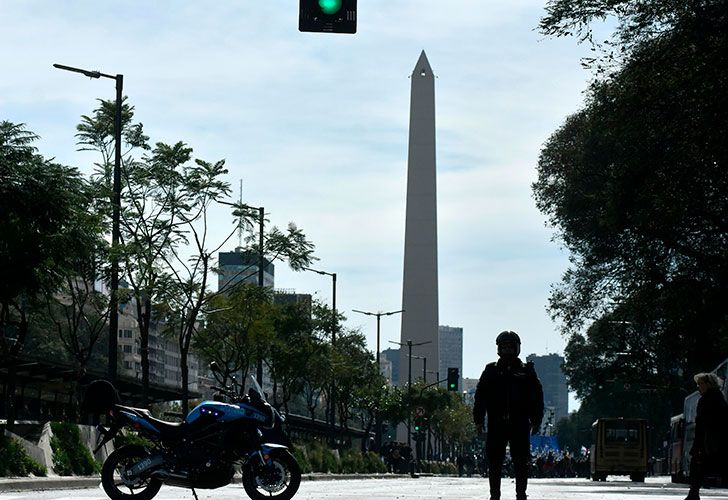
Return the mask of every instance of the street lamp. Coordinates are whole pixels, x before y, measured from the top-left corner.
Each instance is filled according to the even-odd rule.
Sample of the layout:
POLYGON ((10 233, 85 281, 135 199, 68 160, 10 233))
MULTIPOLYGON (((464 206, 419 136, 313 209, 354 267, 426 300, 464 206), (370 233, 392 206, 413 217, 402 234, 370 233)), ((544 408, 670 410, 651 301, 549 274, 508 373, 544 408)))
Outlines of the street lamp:
MULTIPOLYGON (((258 210, 259 228, 259 241, 258 264, 258 271, 257 275, 258 281, 258 287, 262 288, 264 285, 264 270, 265 266, 264 243, 264 224, 265 212, 264 207, 255 207, 241 203, 232 203, 218 200, 219 203, 241 209, 258 210)), ((256 377, 261 386, 263 385, 263 364, 259 351, 256 372, 256 377)))
POLYGON ((379 312, 375 313, 353 309, 352 311, 358 313, 372 316, 376 316, 377 320, 377 325, 376 348, 376 360, 378 369, 379 369, 380 359, 380 320, 382 316, 388 316, 404 312, 404 310, 393 311, 389 312, 379 312))
POLYGON ((115 382, 117 377, 118 321, 118 296, 119 264, 116 250, 120 237, 121 150, 122 104, 123 74, 113 75, 105 74, 98 71, 91 71, 53 63, 54 67, 63 70, 80 73, 90 78, 98 78, 102 77, 116 80, 116 101, 114 130, 115 150, 115 157, 113 173, 112 204, 112 250, 110 254, 111 266, 110 291, 109 343, 108 350, 108 377, 111 382, 115 382))
POLYGON ((427 357, 422 356, 418 356, 414 355, 416 356, 411 356, 411 358, 424 360, 423 361, 423 381, 425 385, 427 383, 426 378, 426 373, 428 373, 427 368, 427 357))
MULTIPOLYGON (((382 316, 388 316, 404 312, 404 310, 385 312, 380 311, 376 313, 354 309, 351 311, 358 313, 371 316, 376 316, 377 320, 376 349, 376 363, 378 371, 381 372, 380 359, 380 321, 382 316)), ((382 422, 380 416, 379 410, 376 411, 376 437, 377 451, 381 450, 381 445, 382 431, 381 426, 382 422)))
MULTIPOLYGON (((336 337, 336 332, 338 324, 336 305, 336 290, 337 274, 305 267, 302 270, 310 271, 322 275, 332 276, 332 310, 333 314, 332 321, 332 334, 331 341, 332 349, 335 345, 336 337)), ((336 414, 335 411, 335 380, 332 378, 331 392, 330 397, 330 416, 332 428, 332 443, 334 440, 334 436, 336 423, 335 418, 336 414)))
MULTIPOLYGON (((431 341, 427 341, 418 343, 414 343, 408 339, 406 343, 402 343, 393 341, 388 341, 401 347, 408 346, 408 393, 411 386, 412 376, 412 347, 415 346, 425 345, 433 342, 431 341)), ((408 444, 411 448, 411 413, 409 410, 408 412, 407 429, 408 444)))

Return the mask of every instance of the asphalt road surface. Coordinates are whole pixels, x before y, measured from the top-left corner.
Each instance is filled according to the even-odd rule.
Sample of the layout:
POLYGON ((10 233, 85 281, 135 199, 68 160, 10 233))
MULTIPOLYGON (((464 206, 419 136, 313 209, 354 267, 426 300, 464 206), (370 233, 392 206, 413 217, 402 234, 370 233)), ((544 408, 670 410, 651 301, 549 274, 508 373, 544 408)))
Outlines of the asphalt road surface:
MULTIPOLYGON (((487 478, 423 477, 416 479, 406 478, 321 481, 304 481, 293 500, 345 499, 349 500, 404 499, 430 500, 451 499, 463 500, 478 499, 488 499, 487 478)), ((529 482, 529 500, 680 500, 687 494, 687 487, 670 484, 669 478, 648 478, 647 483, 632 483, 626 478, 615 478, 605 482, 597 483, 580 479, 534 479, 529 482)), ((12 492, 0 494, 1 500, 48 500, 107 499, 101 487, 94 489, 12 492)), ((240 483, 215 490, 198 490, 199 499, 232 500, 248 499, 240 483)), ((155 499, 162 500, 180 500, 193 499, 191 491, 180 488, 163 487, 155 499)), ((728 489, 710 489, 701 491, 701 500, 728 499, 728 489)), ((513 479, 503 479, 503 500, 515 499, 513 479)))

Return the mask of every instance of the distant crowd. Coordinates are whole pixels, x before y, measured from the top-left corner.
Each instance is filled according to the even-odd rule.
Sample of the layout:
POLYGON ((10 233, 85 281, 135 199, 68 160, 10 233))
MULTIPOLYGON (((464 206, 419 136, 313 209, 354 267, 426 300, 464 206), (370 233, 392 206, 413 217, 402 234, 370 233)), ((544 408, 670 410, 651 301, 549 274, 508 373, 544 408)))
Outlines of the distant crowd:
MULTIPOLYGON (((537 451, 532 454, 530 477, 553 477, 564 478, 573 477, 590 478, 590 464, 588 454, 582 454, 574 455, 569 452, 537 451)), ((404 443, 391 442, 386 444, 382 447, 381 454, 390 473, 410 473, 410 464, 414 457, 412 449, 404 443)), ((485 456, 481 454, 461 454, 455 460, 459 476, 488 475, 488 465, 485 456)), ((503 469, 503 475, 507 477, 514 477, 513 463, 507 454, 503 469)), ((450 461, 448 458, 443 461, 450 461)))

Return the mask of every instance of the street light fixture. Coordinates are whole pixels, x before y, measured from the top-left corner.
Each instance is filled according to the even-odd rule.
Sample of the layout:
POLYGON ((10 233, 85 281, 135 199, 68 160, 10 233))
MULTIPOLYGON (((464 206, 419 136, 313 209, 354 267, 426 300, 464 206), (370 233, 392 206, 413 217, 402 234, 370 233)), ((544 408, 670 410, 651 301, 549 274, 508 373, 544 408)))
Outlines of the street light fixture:
POLYGON ((114 131, 115 149, 115 157, 113 173, 112 202, 112 250, 110 254, 111 267, 110 288, 109 346, 108 351, 108 377, 111 382, 115 382, 117 377, 118 321, 118 297, 119 263, 117 254, 115 250, 119 243, 120 235, 121 155, 122 100, 123 74, 113 75, 105 74, 98 71, 91 71, 58 64, 52 64, 55 68, 67 71, 80 73, 90 78, 98 78, 102 77, 116 80, 116 101, 114 131))
MULTIPOLYGON (((331 341, 332 349, 335 345, 336 337, 336 331, 338 326, 338 322, 336 304, 336 292, 337 274, 305 267, 302 270, 310 271, 322 275, 332 276, 332 334, 331 341)), ((332 444, 334 441, 334 437, 336 425, 335 415, 336 417, 335 406, 335 380, 332 378, 330 401, 330 416, 332 428, 332 444)))
MULTIPOLYGON (((264 207, 255 207, 241 203, 233 203, 217 200, 219 203, 241 209, 258 210, 259 234, 258 270, 257 276, 258 282, 258 287, 263 288, 264 284, 264 270, 265 266, 264 243, 264 228, 265 212, 264 207)), ((261 386, 263 385, 263 363, 259 351, 256 372, 256 377, 261 386)))
POLYGON ((414 359, 419 359, 423 360, 423 381, 425 385, 427 382, 426 377, 426 373, 428 373, 427 368, 427 357, 422 356, 418 356, 414 355, 416 356, 410 356, 414 359))
MULTIPOLYGON (((382 316, 388 316, 404 312, 404 310, 385 312, 380 311, 376 313, 354 309, 351 311, 358 313, 371 316, 376 316, 377 320, 376 349, 376 363, 378 371, 381 372, 380 359, 380 321, 382 316)), ((376 415, 376 437, 375 441, 377 445, 377 450, 381 449, 382 428, 381 430, 382 423, 378 409, 376 415)))
POLYGON ((378 369, 379 369, 380 359, 380 321, 382 316, 388 316, 404 312, 404 310, 393 311, 389 312, 382 312, 380 311, 376 313, 371 312, 352 309, 352 311, 358 313, 371 316, 376 316, 377 320, 376 352, 376 360, 378 369))
MULTIPOLYGON (((389 341, 389 342, 400 346, 401 347, 408 346, 408 392, 411 387, 412 375, 412 347, 417 346, 424 345, 432 343, 432 341, 427 341, 418 343, 414 343, 409 339, 404 343, 389 341)), ((408 412, 407 428, 408 446, 412 447, 411 446, 411 412, 408 412)))

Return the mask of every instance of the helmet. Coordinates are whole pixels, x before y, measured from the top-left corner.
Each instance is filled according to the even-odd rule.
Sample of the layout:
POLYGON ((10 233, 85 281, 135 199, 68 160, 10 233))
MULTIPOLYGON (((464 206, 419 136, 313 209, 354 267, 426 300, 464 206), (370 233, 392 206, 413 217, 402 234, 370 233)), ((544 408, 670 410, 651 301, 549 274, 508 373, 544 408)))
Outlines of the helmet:
POLYGON ((501 352, 500 345, 507 342, 515 344, 516 348, 516 357, 520 354, 521 343, 520 338, 515 332, 511 331, 503 331, 498 335, 496 339, 496 343, 499 348, 498 353, 500 356, 501 352))

